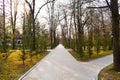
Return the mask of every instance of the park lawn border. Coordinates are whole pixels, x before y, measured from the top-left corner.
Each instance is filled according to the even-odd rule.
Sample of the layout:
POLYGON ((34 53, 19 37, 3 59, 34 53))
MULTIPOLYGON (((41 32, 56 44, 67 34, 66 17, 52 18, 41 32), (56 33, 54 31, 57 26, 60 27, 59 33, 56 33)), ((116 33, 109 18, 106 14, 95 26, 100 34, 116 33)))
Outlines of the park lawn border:
POLYGON ((101 54, 98 53, 97 55, 94 51, 93 54, 91 57, 87 55, 85 57, 81 58, 79 54, 72 50, 69 50, 69 52, 77 61, 81 61, 86 62, 94 60, 100 58, 107 56, 112 54, 112 50, 106 51, 105 51, 101 54), (105 52, 105 53, 104 54, 104 52, 105 52))
POLYGON ((109 65, 101 70, 98 75, 98 80, 120 80, 120 72, 117 72, 113 70, 113 64, 109 65))
MULTIPOLYGON (((14 62, 7 60, 6 61, 5 65, 8 65, 10 67, 3 66, 3 68, 5 68, 3 72, 0 72, 4 74, 2 75, 0 75, 0 80, 17 80, 23 75, 27 72, 33 67, 36 65, 37 65, 38 62, 44 58, 49 54, 49 51, 45 51, 45 52, 39 54, 39 55, 38 59, 37 56, 33 56, 33 60, 31 63, 30 59, 28 59, 25 61, 25 65, 22 64, 22 61, 14 61, 14 62), (10 70, 9 72, 7 71, 10 70), (12 67, 13 65, 14 67, 12 67), (15 69, 13 68, 15 67, 15 69), (10 75, 7 75, 8 74, 10 75)), ((1 62, 4 63, 4 62, 5 61, 1 62)))
POLYGON ((38 65, 40 61, 48 55, 48 53, 50 53, 48 50, 47 53, 48 51, 47 55, 46 55, 37 62, 36 63, 36 64, 31 67, 31 68, 26 71, 28 72, 25 72, 21 77, 20 76, 18 80, 21 80, 27 75, 38 65))

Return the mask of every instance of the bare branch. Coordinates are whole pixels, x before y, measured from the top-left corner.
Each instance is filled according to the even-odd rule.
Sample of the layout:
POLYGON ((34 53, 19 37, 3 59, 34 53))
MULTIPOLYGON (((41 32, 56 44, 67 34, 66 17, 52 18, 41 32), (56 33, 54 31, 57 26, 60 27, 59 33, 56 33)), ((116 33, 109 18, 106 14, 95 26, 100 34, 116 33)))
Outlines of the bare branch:
POLYGON ((35 16, 35 20, 37 18, 38 14, 39 14, 41 9, 46 5, 49 3, 53 2, 54 1, 56 1, 54 0, 52 1, 49 1, 47 2, 40 7, 36 15, 35 16))
POLYGON ((33 11, 31 4, 27 1, 29 0, 25 0, 25 1, 29 7, 31 12, 33 11))
POLYGON ((83 26, 86 24, 89 18, 90 17, 87 17, 83 24, 83 26))
POLYGON ((102 6, 98 7, 87 7, 88 9, 95 8, 99 9, 100 8, 108 8, 110 6, 102 6))
POLYGON ((111 8, 110 4, 109 4, 108 0, 105 0, 109 8, 111 8))

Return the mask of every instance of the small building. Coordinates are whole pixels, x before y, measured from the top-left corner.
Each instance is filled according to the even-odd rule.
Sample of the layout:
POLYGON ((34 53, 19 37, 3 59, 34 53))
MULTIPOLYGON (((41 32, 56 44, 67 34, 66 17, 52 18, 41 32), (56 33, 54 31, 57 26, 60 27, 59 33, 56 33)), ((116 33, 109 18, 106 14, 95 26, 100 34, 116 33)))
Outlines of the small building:
POLYGON ((22 35, 16 35, 15 39, 16 43, 16 46, 22 46, 22 35))

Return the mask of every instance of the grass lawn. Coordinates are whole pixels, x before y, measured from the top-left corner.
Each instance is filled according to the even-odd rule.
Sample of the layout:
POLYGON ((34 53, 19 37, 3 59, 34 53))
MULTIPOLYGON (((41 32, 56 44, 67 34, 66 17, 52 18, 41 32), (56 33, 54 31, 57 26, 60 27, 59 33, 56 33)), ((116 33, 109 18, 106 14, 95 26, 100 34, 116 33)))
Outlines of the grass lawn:
POLYGON ((113 70, 113 65, 110 65, 108 66, 102 70, 99 74, 99 80, 120 80, 120 72, 117 72, 113 70))
MULTIPOLYGON (((7 59, 7 60, 2 59, 2 57, 1 57, 0 58, 0 80, 17 80, 27 71, 33 66, 40 60, 48 54, 48 52, 44 52, 39 54, 40 55, 34 56, 33 55, 32 62, 29 56, 27 55, 29 54, 26 55, 27 59, 25 61, 25 65, 22 64, 22 60, 20 58, 21 52, 19 51, 15 51, 17 52, 12 52, 7 59)), ((0 53, 0 57, 1 55, 0 53)))
POLYGON ((112 50, 106 51, 99 51, 101 52, 97 54, 97 53, 93 51, 93 54, 90 58, 89 54, 88 56, 86 50, 85 53, 84 51, 85 55, 82 59, 80 56, 81 55, 77 53, 72 50, 70 51, 69 51, 74 58, 79 61, 88 61, 96 59, 102 57, 112 54, 112 50))

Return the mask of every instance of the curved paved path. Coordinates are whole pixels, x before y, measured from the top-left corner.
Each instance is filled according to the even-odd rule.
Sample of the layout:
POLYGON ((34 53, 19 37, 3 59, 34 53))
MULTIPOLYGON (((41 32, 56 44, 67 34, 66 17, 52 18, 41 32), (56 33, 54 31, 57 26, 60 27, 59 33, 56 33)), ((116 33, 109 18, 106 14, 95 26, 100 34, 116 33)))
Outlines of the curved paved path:
POLYGON ((106 66, 112 63, 112 55, 105 57, 95 60, 88 62, 80 62, 76 61, 68 51, 60 44, 61 45, 59 45, 54 49, 43 59, 39 62, 31 69, 18 80, 97 80, 97 76, 100 70, 106 66))

